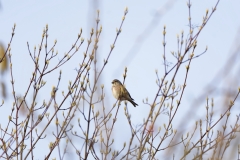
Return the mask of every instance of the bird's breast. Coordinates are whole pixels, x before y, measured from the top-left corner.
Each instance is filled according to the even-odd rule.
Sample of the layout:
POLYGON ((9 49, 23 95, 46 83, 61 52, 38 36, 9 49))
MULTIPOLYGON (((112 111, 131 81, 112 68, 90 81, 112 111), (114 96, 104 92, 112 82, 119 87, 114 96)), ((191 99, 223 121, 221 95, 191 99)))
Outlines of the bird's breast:
POLYGON ((118 99, 119 95, 119 94, 114 86, 112 88, 112 93, 115 98, 118 99))

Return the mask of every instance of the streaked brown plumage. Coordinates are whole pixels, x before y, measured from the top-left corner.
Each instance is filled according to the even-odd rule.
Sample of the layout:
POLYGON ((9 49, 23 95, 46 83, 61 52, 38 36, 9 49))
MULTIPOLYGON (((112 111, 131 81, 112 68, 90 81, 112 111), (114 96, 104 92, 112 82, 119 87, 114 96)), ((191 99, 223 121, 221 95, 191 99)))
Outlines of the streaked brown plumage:
POLYGON ((131 102, 134 107, 138 106, 138 104, 134 102, 134 100, 131 96, 127 90, 122 84, 119 80, 115 79, 112 82, 113 86, 112 84, 112 90, 113 96, 117 99, 121 101, 126 100, 130 102, 131 102))

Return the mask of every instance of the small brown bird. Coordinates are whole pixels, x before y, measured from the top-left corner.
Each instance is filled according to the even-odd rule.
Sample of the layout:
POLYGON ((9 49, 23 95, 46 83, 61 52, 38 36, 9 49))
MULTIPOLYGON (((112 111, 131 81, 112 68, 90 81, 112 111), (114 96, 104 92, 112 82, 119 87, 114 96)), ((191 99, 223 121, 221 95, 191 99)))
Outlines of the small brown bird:
POLYGON ((119 80, 115 79, 112 82, 113 86, 112 84, 112 93, 115 98, 121 101, 126 100, 130 102, 131 102, 134 107, 138 106, 138 104, 134 102, 134 100, 131 96, 127 90, 122 84, 119 80))

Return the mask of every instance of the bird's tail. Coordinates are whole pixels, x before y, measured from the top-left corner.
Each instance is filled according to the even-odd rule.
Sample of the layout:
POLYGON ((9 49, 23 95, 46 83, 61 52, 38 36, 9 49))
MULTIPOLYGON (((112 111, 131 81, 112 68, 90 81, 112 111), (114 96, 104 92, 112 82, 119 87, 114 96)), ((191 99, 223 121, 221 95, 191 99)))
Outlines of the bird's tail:
POLYGON ((138 106, 137 102, 136 104, 133 100, 130 101, 134 107, 138 106))

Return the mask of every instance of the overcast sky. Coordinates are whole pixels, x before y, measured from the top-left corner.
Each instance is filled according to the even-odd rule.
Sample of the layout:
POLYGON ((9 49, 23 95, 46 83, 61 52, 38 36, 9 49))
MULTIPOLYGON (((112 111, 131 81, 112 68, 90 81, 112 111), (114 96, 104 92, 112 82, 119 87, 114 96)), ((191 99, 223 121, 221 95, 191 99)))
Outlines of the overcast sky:
MULTIPOLYGON (((128 90, 139 105, 136 109, 129 104, 129 110, 132 115, 132 120, 135 125, 140 124, 150 109, 142 103, 142 99, 148 97, 151 103, 157 91, 155 69, 159 69, 159 76, 163 75, 163 59, 162 61, 163 48, 162 43, 163 37, 162 33, 164 24, 166 27, 166 40, 167 44, 166 49, 167 56, 171 61, 172 57, 170 51, 177 51, 177 42, 176 35, 181 33, 182 29, 187 35, 188 27, 188 9, 185 1, 181 0, 176 1, 170 0, 154 0, 150 1, 138 0, 133 0, 109 1, 105 0, 97 1, 49 1, 45 0, 37 1, 7 1, 2 0, 0 11, 0 43, 3 43, 6 47, 10 39, 13 25, 16 22, 16 29, 12 44, 12 53, 13 69, 15 77, 17 95, 23 95, 30 78, 33 65, 28 53, 27 42, 29 42, 31 50, 40 44, 43 29, 48 23, 49 29, 49 42, 51 46, 56 38, 58 42, 56 48, 59 52, 59 57, 69 50, 81 28, 83 29, 83 36, 85 40, 89 38, 90 29, 95 27, 96 10, 100 9, 100 23, 103 29, 99 45, 99 63, 102 64, 103 60, 109 52, 110 46, 113 42, 116 34, 116 28, 119 28, 125 7, 128 7, 129 11, 126 17, 121 33, 100 81, 105 85, 106 100, 108 104, 112 104, 116 101, 111 94, 111 81, 116 78, 122 80, 122 75, 126 65, 128 68, 128 74, 126 84, 128 90)), ((236 37, 240 37, 240 0, 235 0, 227 1, 221 0, 216 11, 201 34, 198 41, 198 47, 195 54, 201 54, 208 45, 208 52, 193 61, 191 66, 187 84, 187 88, 182 101, 182 107, 188 109, 196 98, 203 93, 203 88, 209 84, 216 74, 224 65, 226 61, 239 44, 240 41, 236 41, 236 37)), ((200 25, 207 9, 211 10, 217 2, 216 0, 192 0, 192 21, 194 25, 200 25)), ((80 57, 85 49, 87 43, 85 42, 81 51, 63 69, 63 78, 61 84, 67 83, 76 72, 74 69, 78 67, 80 57)), ((47 89, 46 93, 50 94, 51 86, 56 84, 58 76, 56 71, 47 82, 47 89)), ((122 108, 119 113, 122 117, 122 121, 118 123, 119 127, 124 127, 127 122, 122 108)), ((192 112, 193 123, 201 117, 201 110, 197 110, 200 112, 192 112)), ((182 84, 185 73, 181 71, 176 84, 182 84)), ((2 78, 9 84, 9 89, 8 94, 11 95, 10 76, 8 75, 2 78)), ((0 114, 2 123, 9 115, 5 113, 2 108, 0 114)), ((178 115, 178 119, 186 114, 183 108, 178 115)), ((204 107, 204 102, 198 107, 204 107)), ((10 113, 9 109, 5 108, 7 113, 10 113)), ((12 99, 7 103, 12 104, 12 99)), ((116 140, 116 145, 121 141, 116 140)), ((240 73, 232 72, 232 75, 240 73)), ((215 95, 205 95, 210 97, 215 95)), ((39 155, 41 160, 43 155, 39 155)), ((236 84, 239 85, 238 79, 236 84)))

